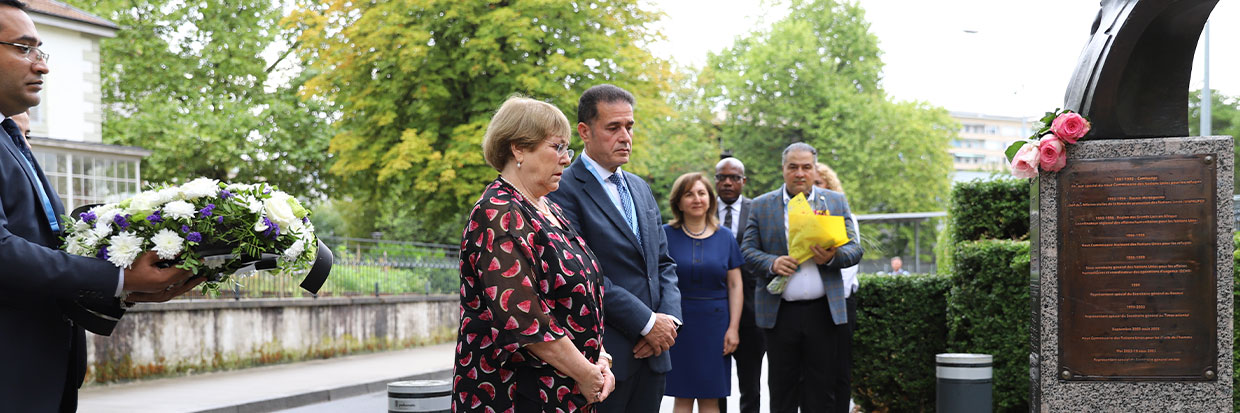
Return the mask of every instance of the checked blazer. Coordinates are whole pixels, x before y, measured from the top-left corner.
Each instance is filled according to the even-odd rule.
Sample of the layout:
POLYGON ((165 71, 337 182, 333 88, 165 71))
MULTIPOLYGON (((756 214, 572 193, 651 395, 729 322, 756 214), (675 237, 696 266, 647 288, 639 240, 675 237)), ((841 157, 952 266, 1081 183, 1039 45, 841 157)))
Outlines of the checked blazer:
MULTIPOLYGON (((757 282, 754 293, 755 301, 755 321, 760 328, 775 328, 781 297, 767 291, 766 286, 777 275, 770 271, 774 259, 788 254, 787 235, 785 228, 786 207, 782 188, 762 195, 753 201, 742 241, 742 251, 747 262, 753 263, 757 282)), ((857 242, 857 229, 845 196, 841 193, 814 187, 808 200, 813 209, 818 211, 827 210, 831 215, 843 216, 850 241, 837 249, 836 254, 832 261, 818 267, 825 289, 834 322, 838 325, 848 323, 842 279, 840 269, 855 265, 860 262, 864 252, 857 242)))

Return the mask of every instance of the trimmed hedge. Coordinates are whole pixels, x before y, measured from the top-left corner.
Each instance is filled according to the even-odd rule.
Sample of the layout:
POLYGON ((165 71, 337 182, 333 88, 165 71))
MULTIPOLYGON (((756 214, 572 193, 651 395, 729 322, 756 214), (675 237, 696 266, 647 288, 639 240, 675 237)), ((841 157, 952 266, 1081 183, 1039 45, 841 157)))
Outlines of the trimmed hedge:
POLYGON ((947 300, 948 348, 953 352, 990 354, 994 356, 994 395, 995 411, 1004 412, 1028 411, 1029 377, 1028 356, 1030 294, 1029 287, 1030 261, 1028 241, 994 240, 983 240, 958 243, 954 256, 955 270, 951 276, 951 288, 947 300))
POLYGON ((1019 240, 1027 238, 1030 222, 1030 183, 1026 180, 1006 180, 974 181, 956 184, 952 191, 949 215, 951 223, 950 228, 952 239, 957 242, 986 239, 1008 239, 1019 240))
POLYGON ((853 337, 853 399, 862 406, 863 411, 916 412, 933 412, 935 404, 935 355, 946 351, 946 315, 944 304, 949 287, 949 280, 945 276, 919 274, 904 276, 861 274, 859 278, 861 285, 857 294, 857 320, 858 328, 853 337))

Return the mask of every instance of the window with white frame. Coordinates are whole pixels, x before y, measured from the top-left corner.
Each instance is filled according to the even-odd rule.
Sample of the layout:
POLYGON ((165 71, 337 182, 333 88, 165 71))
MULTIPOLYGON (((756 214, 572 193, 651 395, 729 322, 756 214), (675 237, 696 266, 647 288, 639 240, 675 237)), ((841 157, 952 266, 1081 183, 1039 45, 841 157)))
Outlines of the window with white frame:
POLYGON ((40 148, 34 152, 48 179, 63 202, 66 211, 70 211, 78 206, 108 202, 117 202, 138 193, 140 181, 138 174, 138 160, 104 155, 52 150, 40 148))

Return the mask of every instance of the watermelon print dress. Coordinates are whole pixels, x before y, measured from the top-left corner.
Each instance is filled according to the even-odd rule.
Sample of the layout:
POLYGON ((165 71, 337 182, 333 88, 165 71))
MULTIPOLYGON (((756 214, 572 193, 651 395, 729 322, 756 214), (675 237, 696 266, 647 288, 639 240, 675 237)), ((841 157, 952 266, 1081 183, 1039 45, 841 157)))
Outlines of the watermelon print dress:
POLYGON ((595 257, 564 216, 559 206, 547 199, 548 204, 562 226, 555 227, 507 181, 497 177, 473 207, 464 231, 460 255, 461 319, 455 356, 452 406, 453 412, 515 412, 518 398, 541 405, 544 412, 592 412, 594 408, 579 391, 574 380, 561 373, 526 349, 525 345, 568 337, 591 363, 597 363, 602 348, 603 322, 603 288, 601 275, 595 257))

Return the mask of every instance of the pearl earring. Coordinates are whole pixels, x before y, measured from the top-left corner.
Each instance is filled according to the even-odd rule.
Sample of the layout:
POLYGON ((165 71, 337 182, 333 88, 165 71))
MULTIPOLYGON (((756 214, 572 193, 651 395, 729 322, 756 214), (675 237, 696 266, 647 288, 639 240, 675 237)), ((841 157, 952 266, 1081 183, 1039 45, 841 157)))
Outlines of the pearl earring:
POLYGON ((518 169, 520 169, 522 164, 522 162, 518 161, 516 165, 518 169))

